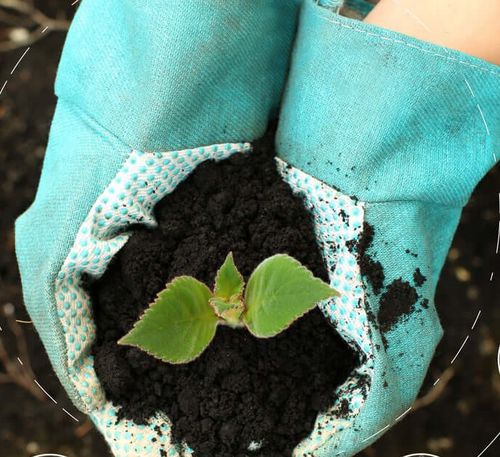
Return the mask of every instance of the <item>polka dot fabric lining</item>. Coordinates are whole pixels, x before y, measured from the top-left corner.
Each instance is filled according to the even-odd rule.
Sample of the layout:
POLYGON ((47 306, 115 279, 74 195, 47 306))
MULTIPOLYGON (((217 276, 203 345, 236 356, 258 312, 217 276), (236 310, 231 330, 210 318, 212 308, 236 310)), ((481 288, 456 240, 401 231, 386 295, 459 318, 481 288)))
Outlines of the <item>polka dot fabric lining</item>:
MULTIPOLYGON (((103 274, 111 259, 127 241, 130 235, 127 231, 133 224, 156 225, 153 213, 154 205, 190 174, 197 165, 208 159, 222 160, 235 153, 251 151, 250 143, 222 144, 177 151, 147 153, 133 150, 115 177, 97 200, 79 230, 72 248, 56 278, 55 295, 58 314, 67 345, 67 370, 86 411, 104 435, 116 457, 155 456, 184 457, 192 454, 187 445, 175 445, 170 442, 169 419, 160 413, 150 419, 148 425, 138 425, 126 419, 116 423, 117 408, 107 401, 95 372, 90 349, 95 336, 95 328, 92 318, 90 297, 81 284, 83 275, 98 278, 103 274)), ((321 304, 321 309, 346 341, 361 355, 363 363, 338 390, 339 399, 327 413, 319 415, 313 433, 296 448, 294 456, 307 456, 324 445, 330 436, 352 424, 352 419, 362 407, 369 387, 372 370, 372 348, 369 325, 364 307, 364 294, 358 265, 354 256, 346 247, 346 242, 357 237, 362 229, 364 213, 363 205, 340 193, 277 158, 277 167, 284 179, 294 191, 302 195, 305 203, 314 216, 317 238, 323 252, 332 285, 341 292, 341 296, 321 304)))
POLYGON ((362 363, 337 390, 337 400, 328 411, 318 416, 313 433, 296 448, 294 456, 299 457, 312 456, 314 452, 326 444, 332 435, 352 425, 352 420, 359 412, 367 395, 373 371, 373 350, 370 325, 367 316, 364 300, 364 290, 359 266, 355 256, 347 247, 347 242, 359 238, 362 229, 364 217, 364 205, 337 191, 320 181, 276 158, 279 172, 295 193, 301 195, 306 206, 313 214, 316 237, 326 263, 331 285, 340 292, 340 296, 320 303, 321 309, 347 343, 360 355, 362 363))

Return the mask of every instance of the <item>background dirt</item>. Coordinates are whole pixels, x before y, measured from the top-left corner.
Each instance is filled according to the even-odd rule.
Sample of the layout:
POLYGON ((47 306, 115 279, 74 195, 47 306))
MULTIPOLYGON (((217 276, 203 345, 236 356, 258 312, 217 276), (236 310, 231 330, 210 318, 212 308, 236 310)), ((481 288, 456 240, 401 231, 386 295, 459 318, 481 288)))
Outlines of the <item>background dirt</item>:
MULTIPOLYGON (((499 198, 500 188, 500 173, 497 166, 480 184, 465 210, 441 279, 436 301, 446 333, 439 347, 428 377, 417 406, 430 402, 429 406, 417 408, 373 446, 361 453, 358 457, 398 457, 417 452, 433 453, 443 457, 476 457, 497 434, 500 409, 500 377, 497 365, 497 354, 500 337, 500 280, 499 257, 496 253, 497 234, 500 218, 499 198), (469 339, 450 370, 450 363, 468 334, 469 339), (470 329, 480 309, 481 314, 475 328, 470 329), (431 386, 439 376, 443 380, 435 387, 431 386)), ((16 341, 2 312, 6 304, 13 304, 17 319, 29 319, 24 309, 14 250, 13 224, 15 219, 32 201, 37 185, 55 101, 52 91, 56 68, 64 38, 64 32, 53 32, 34 44, 14 73, 9 74, 26 47, 7 52, 0 52, 0 87, 8 80, 0 99, 0 314, 1 338, 10 356, 13 368, 18 366, 16 341)), ((21 324, 36 378, 58 403, 38 400, 28 389, 4 382, 4 378, 0 373, 0 447, 2 457, 29 457, 41 453, 59 453, 68 457, 109 456, 104 441, 85 418, 74 408, 54 375, 38 337, 30 324, 21 324), (62 408, 73 414, 80 422, 76 423, 62 408)), ((37 7, 50 17, 71 18, 75 7, 62 0, 34 1, 37 7)), ((0 13, 0 43, 17 34, 4 24, 0 13)), ((498 455, 500 444, 499 439, 482 455, 487 456, 498 455)), ((33 393, 39 388, 30 382, 33 393)), ((0 362, 1 374, 5 368, 0 362)))

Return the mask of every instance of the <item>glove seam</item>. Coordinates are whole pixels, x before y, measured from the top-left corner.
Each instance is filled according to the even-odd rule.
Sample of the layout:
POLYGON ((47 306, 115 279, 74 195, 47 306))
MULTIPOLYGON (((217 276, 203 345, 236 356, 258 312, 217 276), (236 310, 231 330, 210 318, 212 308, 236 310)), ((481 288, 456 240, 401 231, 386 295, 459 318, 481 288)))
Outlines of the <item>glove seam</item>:
POLYGON ((458 204, 454 205, 450 204, 446 204, 425 200, 412 199, 406 200, 399 199, 395 200, 373 200, 375 201, 367 200, 358 200, 370 205, 385 204, 395 203, 396 204, 422 204, 440 207, 444 209, 463 209, 464 205, 458 204))
POLYGON ((349 193, 335 186, 334 184, 326 182, 315 176, 308 171, 303 169, 290 161, 286 159, 280 158, 282 161, 291 165, 295 168, 310 176, 319 181, 325 185, 330 187, 344 195, 348 196, 355 201, 366 204, 371 205, 395 203, 396 204, 421 204, 430 205, 443 208, 444 209, 463 209, 463 208, 467 202, 464 204, 446 204, 432 201, 428 200, 410 199, 406 200, 401 199, 387 200, 369 200, 357 198, 355 195, 349 195, 349 193))
MULTIPOLYGON (((424 47, 425 43, 424 41, 422 46, 420 46, 401 39, 392 38, 381 33, 378 33, 362 29, 362 28, 347 24, 340 20, 330 18, 324 14, 320 14, 319 17, 323 20, 347 29, 373 37, 402 46, 406 46, 407 47, 429 55, 453 62, 484 72, 490 73, 494 76, 500 78, 500 70, 492 69, 456 58, 452 56, 438 53, 424 47)), ((460 51, 450 50, 451 51, 462 54, 460 51)), ((431 43, 427 43, 433 46, 438 46, 431 43)), ((381 29, 389 32, 389 30, 381 29)), ((405 35, 399 34, 403 37, 405 35)), ((471 56, 469 57, 473 58, 475 57, 471 56)))
POLYGON ((95 126, 105 132, 109 135, 114 139, 119 142, 126 147, 129 148, 129 152, 127 154, 126 160, 131 151, 136 150, 141 148, 136 148, 129 144, 108 128, 105 126, 89 113, 78 104, 72 101, 64 96, 58 95, 58 100, 68 106, 78 111, 81 116, 82 114, 82 121, 89 125, 95 126))

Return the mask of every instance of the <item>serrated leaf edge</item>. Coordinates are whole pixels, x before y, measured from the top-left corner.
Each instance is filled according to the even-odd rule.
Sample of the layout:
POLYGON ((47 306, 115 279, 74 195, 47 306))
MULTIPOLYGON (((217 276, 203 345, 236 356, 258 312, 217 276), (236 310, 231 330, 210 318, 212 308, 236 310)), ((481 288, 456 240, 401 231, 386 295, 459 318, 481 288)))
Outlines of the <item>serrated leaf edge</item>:
POLYGON ((216 291, 217 285, 219 278, 220 272, 228 258, 231 258, 236 271, 241 281, 241 289, 239 293, 235 294, 230 297, 230 301, 236 296, 241 300, 243 296, 245 289, 246 284, 244 278, 241 273, 238 269, 234 261, 233 251, 230 251, 226 257, 222 265, 217 271, 214 283, 213 296, 222 300, 226 300, 222 297, 218 296, 216 291))
POLYGON ((191 358, 185 359, 167 359, 163 358, 136 344, 130 343, 122 344, 120 345, 125 345, 137 348, 158 360, 174 365, 179 365, 189 363, 199 358, 206 350, 213 340, 216 334, 216 330, 220 323, 220 321, 216 321, 215 326, 215 331, 213 336, 204 348, 197 353, 191 358))
MULTIPOLYGON (((212 337, 205 347, 202 348, 194 357, 187 359, 178 359, 172 360, 163 358, 140 346, 134 343, 128 343, 123 341, 139 324, 150 309, 156 304, 162 293, 166 293, 171 285, 176 282, 182 280, 189 279, 189 280, 193 279, 206 288, 210 294, 210 298, 213 297, 213 293, 204 283, 193 277, 188 275, 182 275, 177 277, 176 277, 165 286, 161 291, 157 293, 154 301, 149 304, 147 308, 129 331, 129 332, 117 341, 117 344, 124 346, 136 347, 137 348, 158 360, 162 360, 164 362, 177 365, 188 363, 197 359, 209 346, 216 334, 217 328, 219 324, 219 319, 215 323, 215 330, 212 337)), ((217 317, 215 310, 213 314, 217 317)), ((214 309, 209 304, 212 310, 214 309)))
POLYGON ((232 296, 230 300, 228 301, 225 300, 219 297, 213 296, 209 299, 209 303, 212 308, 213 309, 215 314, 220 317, 217 311, 219 311, 218 310, 215 303, 213 303, 217 300, 219 300, 228 305, 231 305, 227 308, 230 309, 235 308, 242 303, 244 310, 245 308, 242 298, 236 299, 236 301, 233 301, 233 298, 237 296, 232 296))
POLYGON ((248 309, 246 295, 248 288, 246 288, 244 302, 246 306, 246 309, 242 316, 242 319, 248 331, 254 336, 261 339, 271 338, 279 334, 287 329, 306 314, 313 310, 321 301, 327 300, 340 295, 339 293, 328 284, 319 278, 316 277, 311 271, 295 258, 287 254, 276 254, 264 260, 255 268, 250 277, 247 284, 249 284, 253 275, 258 269, 260 266, 274 258, 279 257, 285 257, 290 259, 302 269, 309 273, 309 274, 313 280, 328 286, 331 290, 332 294, 316 302, 308 309, 293 319, 289 324, 282 327, 273 334, 264 336, 259 335, 250 329, 245 318, 245 314, 248 309))

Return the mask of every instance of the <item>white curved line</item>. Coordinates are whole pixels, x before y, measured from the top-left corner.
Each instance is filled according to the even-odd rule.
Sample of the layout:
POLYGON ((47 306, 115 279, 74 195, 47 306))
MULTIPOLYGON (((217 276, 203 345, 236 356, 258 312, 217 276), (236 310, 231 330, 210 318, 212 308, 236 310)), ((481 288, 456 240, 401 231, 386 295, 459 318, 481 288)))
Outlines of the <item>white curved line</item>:
POLYGON ((410 407, 403 413, 395 419, 395 422, 397 422, 401 420, 406 414, 410 412, 413 407, 412 406, 410 407))
POLYGON ((475 327, 478 321, 480 316, 481 316, 482 311, 481 308, 478 312, 478 313, 471 328, 472 331, 475 327))
POLYGON ((32 457, 68 457, 60 454, 47 453, 43 453, 45 454, 39 454, 32 457))
POLYGON ((425 453, 416 453, 412 454, 409 454, 402 457, 440 457, 438 456, 433 454, 425 453))
POLYGON ((500 431, 495 437, 477 457, 480 457, 490 448, 500 435, 500 431))
POLYGON ((462 350, 469 339, 469 335, 467 335, 465 339, 460 348, 450 363, 451 366, 455 361, 459 355, 462 350))
POLYGON ((62 408, 63 412, 67 414, 70 417, 76 422, 79 422, 79 420, 68 411, 64 408, 62 408))
POLYGON ((497 364, 499 373, 500 375, 500 345, 499 345, 497 357, 497 364))
MULTIPOLYGON (((34 381, 41 390, 56 404, 57 404, 57 401, 44 389, 36 379, 34 379, 34 381)), ((35 456, 33 457, 37 457, 39 456, 35 456)))

